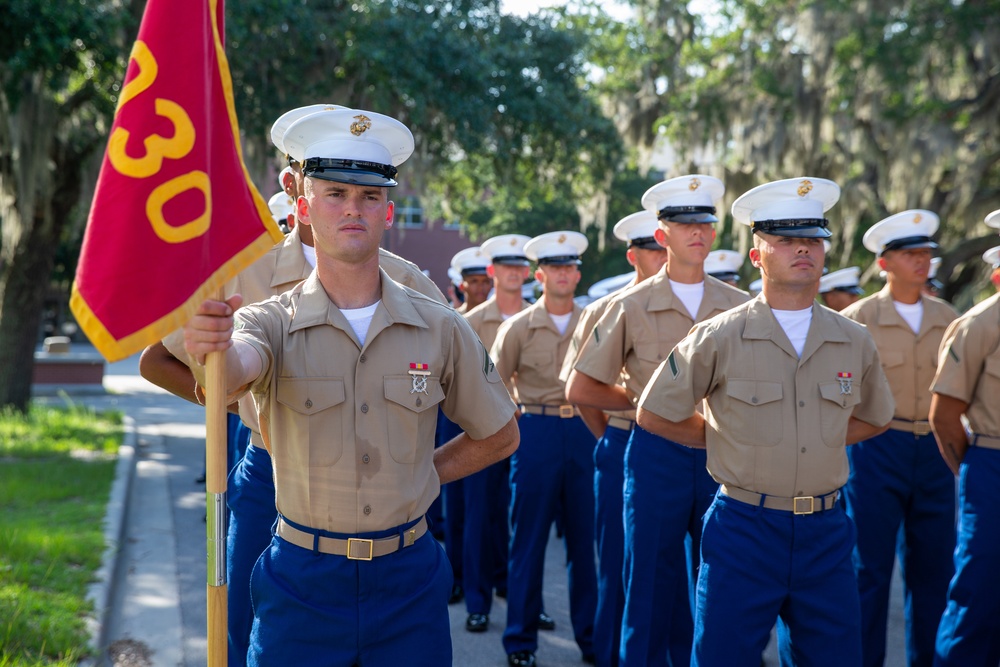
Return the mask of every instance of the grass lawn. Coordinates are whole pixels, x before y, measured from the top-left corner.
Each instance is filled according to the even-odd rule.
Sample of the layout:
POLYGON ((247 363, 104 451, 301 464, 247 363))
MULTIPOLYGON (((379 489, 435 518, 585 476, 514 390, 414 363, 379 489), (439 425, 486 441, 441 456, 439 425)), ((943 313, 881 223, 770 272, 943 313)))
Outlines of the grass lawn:
POLYGON ((117 451, 123 437, 121 413, 96 413, 80 407, 58 408, 34 406, 26 417, 13 413, 0 413, 0 606, 0 667, 47 665, 73 665, 90 654, 85 617, 92 607, 86 598, 88 586, 100 564, 104 549, 102 524, 115 470, 117 451))

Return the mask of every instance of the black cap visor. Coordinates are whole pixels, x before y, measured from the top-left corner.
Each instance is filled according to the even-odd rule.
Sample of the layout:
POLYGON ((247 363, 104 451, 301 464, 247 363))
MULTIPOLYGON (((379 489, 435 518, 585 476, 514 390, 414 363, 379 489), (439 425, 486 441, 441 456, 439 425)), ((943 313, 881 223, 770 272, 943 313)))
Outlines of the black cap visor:
POLYGON ((655 237, 649 236, 651 237, 641 237, 630 240, 629 247, 633 247, 648 250, 664 250, 665 248, 656 241, 655 237))
POLYGON ((542 258, 538 260, 538 265, 574 265, 579 266, 583 264, 578 255, 566 255, 564 256, 557 256, 542 258))
POLYGON ((303 167, 303 174, 308 177, 324 180, 349 184, 382 187, 396 187, 397 181, 393 179, 398 172, 394 166, 377 163, 344 159, 324 158, 307 158, 303 167))
POLYGON ((492 258, 492 263, 495 265, 501 265, 525 267, 530 266, 530 262, 527 257, 520 255, 499 255, 492 258))
POLYGON ((853 286, 840 286, 832 288, 830 291, 838 291, 854 295, 864 295, 864 290, 859 286, 855 285, 853 286))
POLYGON ((488 275, 487 268, 486 266, 477 266, 473 267, 468 267, 461 270, 461 274, 463 278, 465 277, 483 275, 488 275))
POLYGON ((882 250, 882 254, 888 251, 895 250, 925 248, 935 249, 940 246, 929 237, 921 235, 922 236, 914 236, 895 239, 885 244, 882 250))
POLYGON ((737 281, 739 278, 739 274, 735 272, 727 271, 722 272, 712 272, 708 274, 714 278, 721 281, 737 281))
POLYGON ((718 218, 714 215, 716 211, 715 206, 669 206, 660 209, 657 214, 657 218, 664 222, 672 222, 682 224, 708 224, 718 222, 718 218))
POLYGON ((778 236, 797 238, 816 238, 825 239, 833 236, 827 228, 829 222, 825 219, 789 219, 787 220, 768 220, 752 222, 752 231, 765 233, 778 236))

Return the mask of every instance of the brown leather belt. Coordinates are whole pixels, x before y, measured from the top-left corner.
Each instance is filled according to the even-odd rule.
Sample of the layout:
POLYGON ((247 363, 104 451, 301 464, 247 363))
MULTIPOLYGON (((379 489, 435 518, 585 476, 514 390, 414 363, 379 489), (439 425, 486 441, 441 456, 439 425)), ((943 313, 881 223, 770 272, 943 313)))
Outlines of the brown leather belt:
POLYGON ((575 416, 579 416, 579 412, 576 407, 570 404, 558 405, 544 405, 526 404, 521 406, 521 413, 526 414, 548 416, 557 416, 561 418, 571 418, 575 416))
POLYGON ((973 434, 972 442, 973 446, 981 447, 996 450, 1000 450, 1000 437, 996 436, 991 436, 983 434, 973 434))
POLYGON ((609 416, 607 426, 626 431, 631 431, 635 425, 635 421, 631 419, 626 419, 621 417, 609 416))
MULTIPOLYGON (((822 496, 781 497, 768 495, 764 497, 763 508, 792 512, 797 515, 807 515, 832 509, 836 506, 839 490, 822 496)), ((741 502, 756 506, 761 506, 762 494, 721 484, 720 491, 725 495, 741 502)))
POLYGON ((427 532, 426 518, 422 517, 416 524, 404 532, 402 538, 397 534, 382 538, 373 539, 355 538, 342 539, 314 535, 291 526, 283 517, 279 516, 277 528, 277 535, 290 543, 303 548, 329 554, 343 556, 351 560, 371 560, 376 557, 387 555, 412 545, 427 532))
POLYGON ((927 435, 931 433, 931 429, 929 421, 925 420, 908 420, 899 418, 895 418, 890 421, 889 426, 890 429, 907 432, 919 437, 927 435))

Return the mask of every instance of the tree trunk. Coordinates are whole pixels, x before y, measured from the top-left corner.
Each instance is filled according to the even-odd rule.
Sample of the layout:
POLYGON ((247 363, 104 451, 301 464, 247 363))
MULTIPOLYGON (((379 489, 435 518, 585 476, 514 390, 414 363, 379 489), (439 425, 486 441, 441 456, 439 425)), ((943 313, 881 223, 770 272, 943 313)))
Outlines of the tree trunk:
POLYGON ((48 286, 58 234, 53 234, 55 225, 31 224, 18 246, 8 253, 8 260, 0 277, 0 407, 10 407, 21 412, 26 412, 29 404, 34 363, 34 355, 45 294, 48 286))

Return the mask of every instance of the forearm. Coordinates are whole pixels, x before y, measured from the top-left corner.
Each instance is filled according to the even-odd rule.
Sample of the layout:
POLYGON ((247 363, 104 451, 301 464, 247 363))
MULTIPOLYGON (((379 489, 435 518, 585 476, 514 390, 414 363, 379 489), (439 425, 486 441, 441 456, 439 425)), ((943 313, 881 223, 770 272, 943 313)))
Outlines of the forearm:
POLYGON ((574 370, 570 375, 566 385, 566 396, 568 401, 579 406, 583 406, 605 410, 631 410, 634 406, 623 386, 605 384, 585 374, 574 370))
POLYGON ((142 353, 139 363, 140 375, 149 382, 193 403, 200 403, 195 391, 196 381, 188 366, 172 355, 160 341, 147 347, 142 353))
POLYGON ((585 406, 577 406, 580 413, 581 419, 594 436, 599 439, 603 436, 607 426, 608 418, 605 412, 599 409, 585 406))
POLYGON ((941 455, 953 473, 957 475, 969 445, 968 436, 960 418, 969 405, 957 399, 935 393, 932 397, 929 420, 941 455))
POLYGON ((705 421, 703 416, 697 412, 690 417, 680 422, 673 422, 640 407, 637 411, 636 420, 637 424, 645 430, 677 443, 688 447, 702 449, 706 448, 705 421))
POLYGON ((849 420, 846 436, 845 444, 850 445, 873 437, 882 433, 888 429, 888 424, 881 426, 876 426, 853 417, 852 416, 849 420))
POLYGON ((509 422, 494 434, 481 440, 473 440, 464 431, 434 451, 434 462, 441 484, 447 483, 470 475, 510 456, 517 448, 519 441, 519 432, 516 419, 512 417, 509 422))
MULTIPOLYGON (((260 374, 262 369, 262 363, 259 355, 251 345, 242 341, 236 340, 233 345, 224 351, 225 357, 225 365, 224 388, 229 403, 239 397, 260 374)), ((206 387, 206 369, 204 365, 194 364, 191 369, 200 387, 206 387)))

